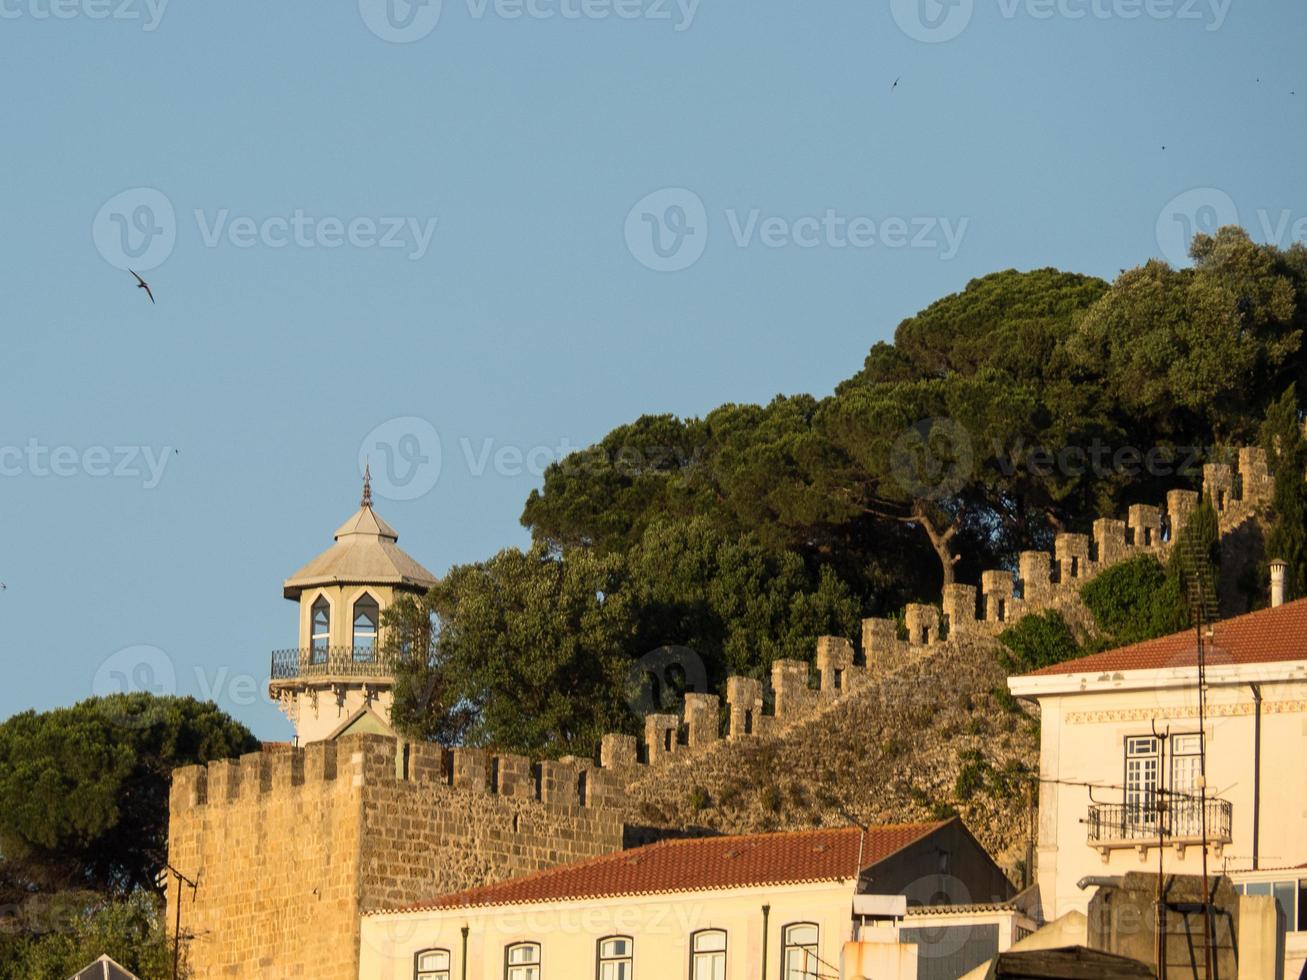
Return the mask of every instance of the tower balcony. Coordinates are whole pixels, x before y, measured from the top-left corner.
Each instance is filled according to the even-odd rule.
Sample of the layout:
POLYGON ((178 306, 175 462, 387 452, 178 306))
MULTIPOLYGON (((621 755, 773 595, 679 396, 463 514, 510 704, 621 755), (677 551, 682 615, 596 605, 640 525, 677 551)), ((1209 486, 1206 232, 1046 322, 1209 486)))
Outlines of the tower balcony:
POLYGON ((375 648, 362 648, 350 646, 328 646, 273 651, 271 656, 270 683, 273 687, 300 682, 326 684, 341 680, 388 680, 394 677, 395 658, 375 648))

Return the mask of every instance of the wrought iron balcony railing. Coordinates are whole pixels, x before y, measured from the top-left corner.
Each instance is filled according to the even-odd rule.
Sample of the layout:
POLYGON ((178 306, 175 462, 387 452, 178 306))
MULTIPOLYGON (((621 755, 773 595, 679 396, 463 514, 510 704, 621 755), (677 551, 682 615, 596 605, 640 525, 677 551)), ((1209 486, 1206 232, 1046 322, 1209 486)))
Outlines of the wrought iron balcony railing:
POLYGON ((270 677, 272 681, 292 680, 307 678, 335 676, 354 677, 388 677, 394 674, 393 658, 378 649, 347 646, 328 646, 274 651, 271 658, 270 677))
MULTIPOLYGON (((1160 836, 1166 842, 1196 842, 1201 840, 1203 831, 1203 801, 1183 799, 1166 802, 1160 815, 1154 804, 1096 804, 1090 806, 1088 817, 1088 842, 1092 845, 1126 844, 1132 846, 1156 843, 1159 837, 1159 818, 1161 822, 1160 836)), ((1207 838, 1211 843, 1231 843, 1231 822, 1232 808, 1230 802, 1218 799, 1205 800, 1207 838)))

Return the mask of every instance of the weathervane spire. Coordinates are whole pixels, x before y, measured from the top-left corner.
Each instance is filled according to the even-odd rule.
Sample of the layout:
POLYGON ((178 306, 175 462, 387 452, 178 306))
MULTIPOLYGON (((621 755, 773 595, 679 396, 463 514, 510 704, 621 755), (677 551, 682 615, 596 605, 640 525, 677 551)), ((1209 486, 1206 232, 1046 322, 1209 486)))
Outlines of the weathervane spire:
POLYGON ((363 486, 361 502, 361 507, 366 508, 371 508, 372 504, 372 496, 370 472, 370 466, 369 462, 365 460, 365 470, 363 480, 363 486))

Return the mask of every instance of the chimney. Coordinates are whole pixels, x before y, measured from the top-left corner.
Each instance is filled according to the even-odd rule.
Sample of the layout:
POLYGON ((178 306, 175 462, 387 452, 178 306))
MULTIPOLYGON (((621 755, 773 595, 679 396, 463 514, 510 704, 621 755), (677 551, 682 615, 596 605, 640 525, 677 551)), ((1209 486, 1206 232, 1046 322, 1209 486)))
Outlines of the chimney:
POLYGON ((1285 576, 1287 564, 1283 559, 1274 559, 1269 563, 1270 573, 1270 594, 1272 607, 1278 607, 1284 604, 1286 596, 1285 591, 1285 576))

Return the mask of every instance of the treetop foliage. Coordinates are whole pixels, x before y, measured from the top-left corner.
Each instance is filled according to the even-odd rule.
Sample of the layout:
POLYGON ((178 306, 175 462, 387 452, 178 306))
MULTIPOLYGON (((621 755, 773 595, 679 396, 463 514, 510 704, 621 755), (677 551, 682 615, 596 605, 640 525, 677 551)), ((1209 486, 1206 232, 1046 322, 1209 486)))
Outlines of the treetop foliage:
MULTIPOLYGON (((143 980, 169 980, 173 975, 173 949, 167 933, 162 902, 146 892, 137 891, 117 900, 93 893, 62 893, 43 905, 39 913, 30 913, 21 930, 11 933, 0 931, 0 980, 66 980, 105 954, 143 980)), ((179 977, 189 976, 183 962, 179 977)))
MULTIPOLYGON (((1307 249, 1256 244, 1236 227, 1194 239, 1192 268, 1175 269, 1154 260, 1111 281, 1053 269, 1007 270, 979 278, 899 324, 892 344, 874 343, 860 368, 828 395, 779 395, 764 405, 724 404, 700 418, 649 415, 614 429, 598 443, 550 466, 521 515, 536 545, 453 571, 416 618, 432 653, 410 679, 396 711, 417 732, 532 750, 571 751, 593 743, 602 726, 632 729, 637 724, 616 688, 649 649, 668 644, 691 646, 702 657, 711 688, 733 671, 761 677, 778 656, 811 658, 816 634, 855 636, 859 616, 892 616, 909 601, 937 602, 942 583, 976 580, 986 568, 1013 568, 1021 550, 1051 548, 1055 536, 1201 481, 1200 465, 1258 437, 1276 405, 1278 431, 1288 432, 1300 409, 1294 385, 1304 373, 1303 327, 1307 320, 1307 249), (550 684, 551 696, 527 689, 550 684)), ((1094 595, 1113 635, 1138 637, 1171 623, 1179 571, 1140 566, 1105 580, 1094 595), (1162 604, 1150 612, 1132 599, 1146 593, 1162 604)), ((1296 563, 1295 590, 1307 584, 1307 501, 1286 484, 1280 497, 1286 515, 1277 546, 1296 563)), ((1281 436, 1284 454, 1301 453, 1301 434, 1281 436)))
POLYGON ((0 888, 9 897, 69 887, 119 894, 155 887, 155 876, 166 860, 167 802, 172 768, 233 757, 258 748, 259 743, 248 730, 212 704, 185 698, 133 693, 88 699, 71 707, 44 712, 25 711, 0 724, 0 888))

